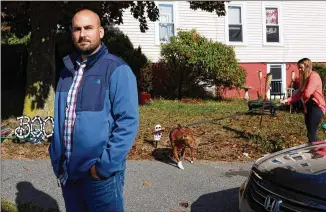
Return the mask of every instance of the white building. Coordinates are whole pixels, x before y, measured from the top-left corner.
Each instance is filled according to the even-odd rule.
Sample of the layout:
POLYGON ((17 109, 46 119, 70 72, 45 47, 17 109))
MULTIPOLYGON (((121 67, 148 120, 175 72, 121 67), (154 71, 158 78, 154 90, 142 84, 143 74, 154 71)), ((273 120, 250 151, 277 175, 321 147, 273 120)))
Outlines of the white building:
MULTIPOLYGON (((209 39, 231 45, 235 47, 235 51, 239 62, 248 72, 246 85, 254 88, 249 94, 254 97, 259 87, 258 71, 261 70, 264 76, 271 71, 273 75, 273 81, 281 81, 280 88, 284 93, 291 80, 291 72, 294 70, 297 74, 296 62, 303 57, 308 57, 314 62, 326 63, 326 1, 234 1, 226 3, 226 16, 218 17, 215 12, 211 13, 199 10, 191 10, 188 1, 173 1, 167 2, 157 1, 156 4, 160 10, 160 20, 154 23, 148 20, 148 24, 149 30, 145 33, 140 33, 138 21, 133 18, 129 10, 125 11, 124 16, 124 24, 119 27, 130 39, 134 46, 140 45, 143 51, 148 58, 154 62, 158 61, 160 54, 160 43, 165 42, 169 39, 169 36, 176 35, 178 29, 189 30, 194 28, 202 35, 209 39)), ((238 92, 229 92, 227 96, 239 96, 238 92)), ((278 88, 273 88, 275 92, 278 88)))

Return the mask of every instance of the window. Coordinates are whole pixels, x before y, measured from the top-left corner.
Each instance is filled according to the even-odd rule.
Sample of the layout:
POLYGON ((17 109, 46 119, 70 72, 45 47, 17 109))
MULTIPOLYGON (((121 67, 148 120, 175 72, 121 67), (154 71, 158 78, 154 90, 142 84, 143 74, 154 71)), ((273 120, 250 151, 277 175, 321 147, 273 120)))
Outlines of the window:
POLYGON ((270 72, 272 75, 272 81, 282 81, 282 69, 281 65, 270 65, 270 72))
POLYGON ((238 46, 246 46, 247 44, 246 25, 246 2, 234 1, 232 2, 226 3, 226 15, 224 19, 225 21, 225 42, 227 45, 238 46))
POLYGON ((265 8, 266 16, 266 42, 275 42, 279 43, 280 41, 280 36, 279 17, 279 12, 278 8, 273 8, 267 7, 265 8))
POLYGON ((282 14, 282 3, 278 2, 269 3, 263 2, 262 3, 262 17, 263 39, 263 45, 272 46, 283 46, 283 33, 282 14))
POLYGON ((283 96, 284 93, 285 95, 286 87, 286 79, 285 64, 268 64, 267 69, 267 73, 271 73, 272 75, 272 81, 270 87, 271 88, 269 92, 270 92, 270 96, 278 97, 283 96))
POLYGON ((173 10, 173 4, 159 4, 159 11, 160 15, 159 20, 159 41, 162 42, 168 42, 170 39, 170 37, 174 36, 175 31, 174 28, 175 28, 173 10))
POLYGON ((242 22, 241 7, 239 6, 228 6, 228 19, 229 25, 228 23, 229 31, 229 38, 228 38, 230 42, 243 42, 243 29, 242 22))

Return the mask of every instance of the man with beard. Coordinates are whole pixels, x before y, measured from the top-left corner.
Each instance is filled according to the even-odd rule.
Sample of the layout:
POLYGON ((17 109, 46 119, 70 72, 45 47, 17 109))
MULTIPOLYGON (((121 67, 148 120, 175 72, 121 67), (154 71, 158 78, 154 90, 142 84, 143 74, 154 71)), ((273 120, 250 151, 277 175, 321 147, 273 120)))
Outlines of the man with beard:
POLYGON ((65 66, 61 73, 56 92, 54 113, 54 134, 49 149, 50 157, 54 172, 58 179, 58 184, 62 189, 67 212, 75 212, 124 211, 123 189, 126 164, 126 157, 134 142, 139 126, 138 97, 135 77, 129 66, 121 59, 111 54, 101 41, 104 35, 104 30, 101 26, 99 16, 91 10, 82 10, 75 14, 72 20, 72 40, 78 52, 69 55, 63 58, 65 66))

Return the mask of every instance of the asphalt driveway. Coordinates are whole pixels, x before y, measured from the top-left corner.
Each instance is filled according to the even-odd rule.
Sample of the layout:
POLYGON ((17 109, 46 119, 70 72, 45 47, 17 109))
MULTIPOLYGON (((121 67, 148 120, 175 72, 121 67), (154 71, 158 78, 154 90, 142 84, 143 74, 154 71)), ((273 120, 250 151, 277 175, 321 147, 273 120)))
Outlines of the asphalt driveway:
MULTIPOLYGON (((157 161, 128 161, 127 166, 124 194, 125 198, 125 211, 211 211, 232 212, 238 210, 238 189, 248 174, 252 163, 240 163, 210 162, 198 161, 194 164, 184 163, 185 170, 181 170, 169 164, 157 161)), ((61 194, 61 190, 58 186, 49 160, 2 160, 1 169, 2 181, 1 196, 11 201, 20 203, 31 202, 45 208, 58 208, 62 211, 65 211, 64 203, 61 194)))

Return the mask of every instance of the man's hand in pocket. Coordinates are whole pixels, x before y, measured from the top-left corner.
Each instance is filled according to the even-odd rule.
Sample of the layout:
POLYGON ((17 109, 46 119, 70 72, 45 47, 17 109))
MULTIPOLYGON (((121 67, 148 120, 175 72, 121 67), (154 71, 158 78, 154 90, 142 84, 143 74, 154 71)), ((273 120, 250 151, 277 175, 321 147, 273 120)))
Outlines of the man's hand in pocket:
POLYGON ((95 163, 90 169, 91 174, 93 178, 100 180, 100 179, 96 172, 95 163))

